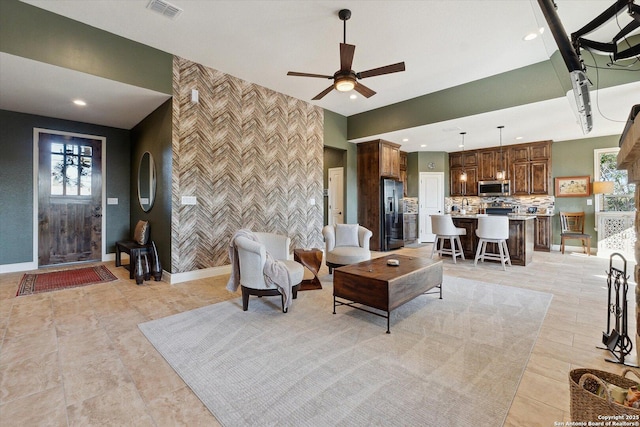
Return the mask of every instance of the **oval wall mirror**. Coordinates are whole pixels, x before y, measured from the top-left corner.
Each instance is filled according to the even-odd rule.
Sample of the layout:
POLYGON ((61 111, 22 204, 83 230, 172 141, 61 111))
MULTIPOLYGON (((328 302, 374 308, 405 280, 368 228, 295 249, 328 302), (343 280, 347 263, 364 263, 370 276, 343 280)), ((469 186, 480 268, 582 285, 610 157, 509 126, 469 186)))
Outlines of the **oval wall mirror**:
POLYGON ((140 205, 143 211, 149 212, 153 206, 156 189, 156 172, 153 157, 150 152, 145 152, 142 156, 140 161, 138 177, 138 196, 140 205))

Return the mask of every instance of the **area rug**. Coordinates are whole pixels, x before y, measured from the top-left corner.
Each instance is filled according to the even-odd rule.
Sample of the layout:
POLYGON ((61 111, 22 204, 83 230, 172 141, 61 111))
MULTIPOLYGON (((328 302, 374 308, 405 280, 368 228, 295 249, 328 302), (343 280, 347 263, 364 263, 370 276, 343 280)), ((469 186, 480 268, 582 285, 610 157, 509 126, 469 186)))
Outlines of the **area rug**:
POLYGON ((35 274, 25 274, 20 283, 16 296, 20 296, 52 291, 69 288, 84 286, 97 283, 112 281, 118 279, 104 265, 77 269, 35 274))
POLYGON ((348 307, 338 307, 334 316, 331 282, 324 281, 322 291, 300 293, 286 315, 280 311, 278 298, 250 298, 249 311, 243 312, 240 298, 140 324, 139 328, 223 426, 373 426, 499 426, 503 424, 523 373, 552 297, 545 293, 445 276, 442 301, 433 295, 421 295, 392 312, 391 334, 386 334, 386 319, 348 307))

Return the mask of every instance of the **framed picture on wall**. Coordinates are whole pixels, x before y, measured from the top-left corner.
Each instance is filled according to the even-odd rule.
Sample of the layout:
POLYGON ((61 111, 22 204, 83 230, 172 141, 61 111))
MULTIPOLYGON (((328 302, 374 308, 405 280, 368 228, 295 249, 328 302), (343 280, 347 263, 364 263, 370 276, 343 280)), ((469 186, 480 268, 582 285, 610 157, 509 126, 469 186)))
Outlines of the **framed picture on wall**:
POLYGON ((570 177, 559 177, 555 178, 555 197, 586 197, 590 195, 590 176, 572 176, 570 177))

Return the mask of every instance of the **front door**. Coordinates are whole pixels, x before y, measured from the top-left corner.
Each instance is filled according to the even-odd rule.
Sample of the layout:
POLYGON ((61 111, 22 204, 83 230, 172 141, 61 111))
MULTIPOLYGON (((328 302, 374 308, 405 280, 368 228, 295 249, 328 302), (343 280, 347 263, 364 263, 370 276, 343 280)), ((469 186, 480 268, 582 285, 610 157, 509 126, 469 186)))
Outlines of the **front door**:
POLYGON ((432 233, 431 226, 431 220, 430 216, 434 214, 442 214, 444 210, 444 174, 441 172, 420 172, 419 179, 419 242, 433 242, 436 236, 432 233))
POLYGON ((102 176, 101 172, 102 154, 102 140, 62 134, 40 132, 38 136, 38 150, 39 154, 38 171, 38 265, 42 266, 83 261, 101 261, 102 244, 101 240, 102 218, 102 176))
POLYGON ((328 191, 328 208, 329 218, 328 225, 343 224, 344 222, 344 198, 343 194, 344 189, 343 168, 341 167, 328 169, 328 178, 329 182, 328 191))

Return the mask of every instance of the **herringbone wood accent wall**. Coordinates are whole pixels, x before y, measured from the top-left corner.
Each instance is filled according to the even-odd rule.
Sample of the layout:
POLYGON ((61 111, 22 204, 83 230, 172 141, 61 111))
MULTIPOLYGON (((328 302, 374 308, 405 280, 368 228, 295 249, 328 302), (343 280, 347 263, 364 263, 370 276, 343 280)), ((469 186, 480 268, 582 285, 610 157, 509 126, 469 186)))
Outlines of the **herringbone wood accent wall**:
POLYGON ((292 247, 322 247, 323 109, 178 57, 174 57, 173 79, 172 228, 172 271, 177 273, 229 264, 228 249, 230 238, 240 228, 284 234, 292 239, 292 247), (197 205, 181 205, 181 196, 197 196, 197 205), (191 89, 199 90, 199 103, 191 102, 191 89), (315 205, 310 205, 310 199, 315 199, 315 205))

